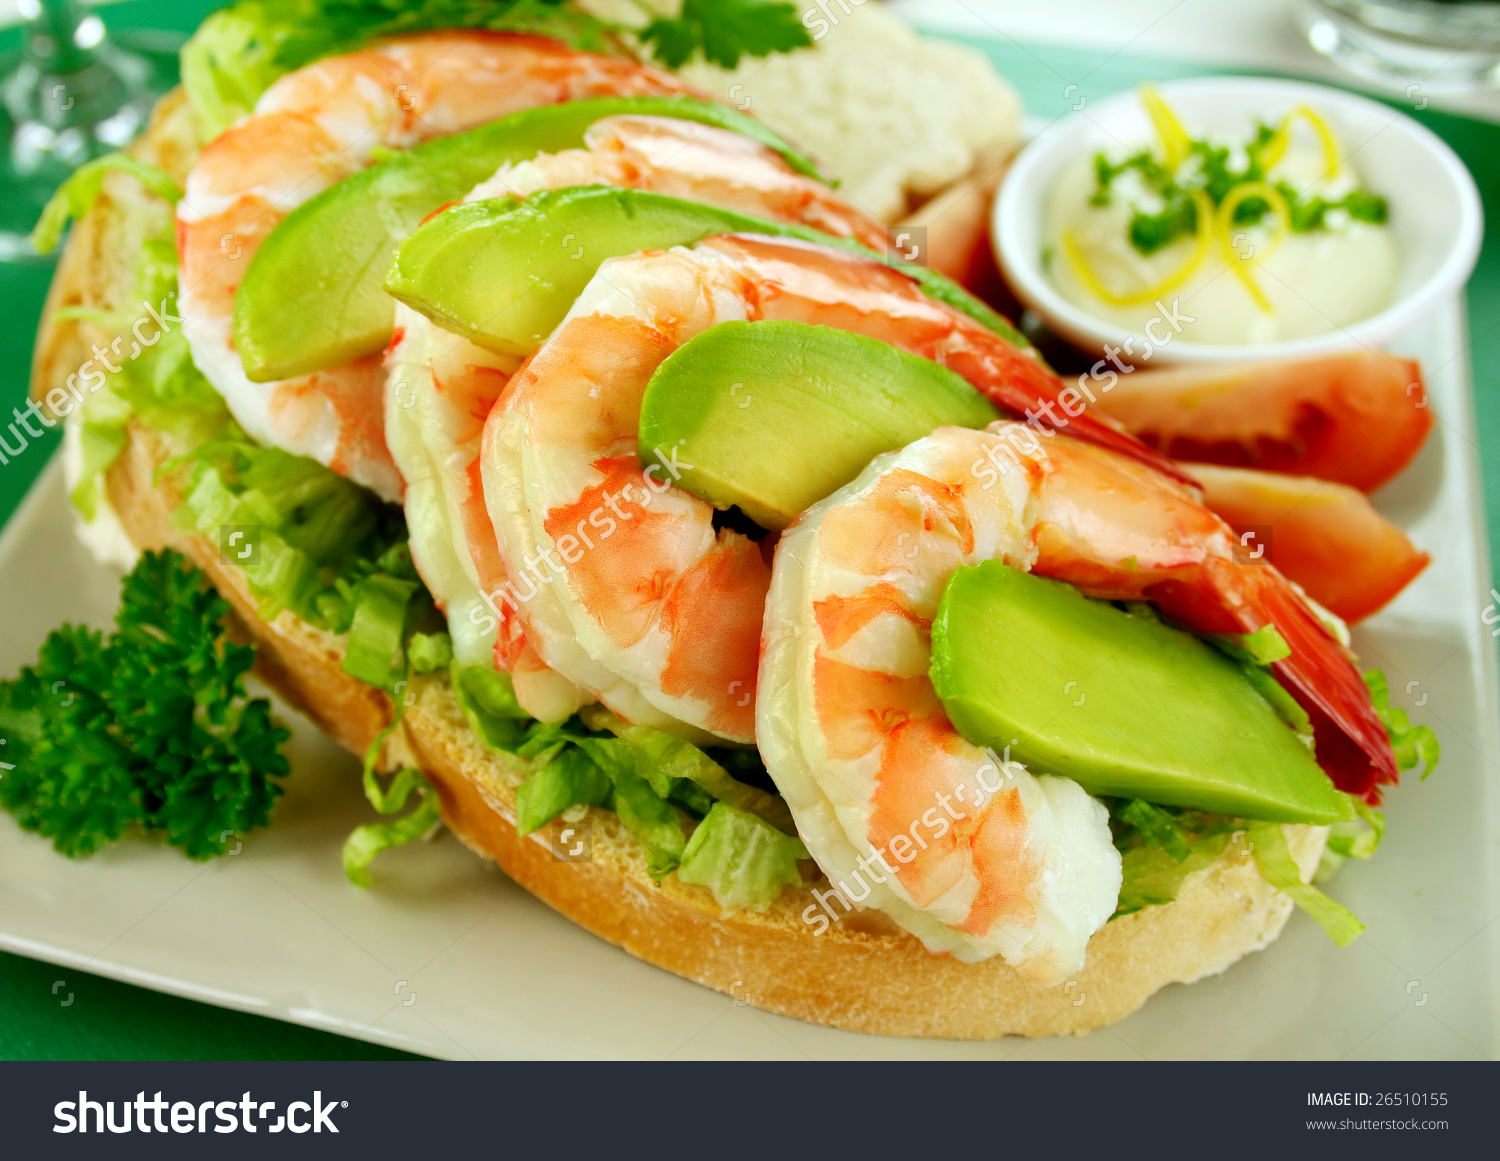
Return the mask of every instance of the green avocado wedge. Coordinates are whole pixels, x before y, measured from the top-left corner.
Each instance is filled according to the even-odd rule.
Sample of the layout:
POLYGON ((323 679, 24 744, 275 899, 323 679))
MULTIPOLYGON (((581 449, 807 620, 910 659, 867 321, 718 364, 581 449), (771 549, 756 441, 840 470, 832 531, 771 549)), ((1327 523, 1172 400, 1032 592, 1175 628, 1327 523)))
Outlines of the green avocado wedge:
POLYGON ((1135 798, 1267 821, 1328 824, 1354 816, 1346 796, 1338 792, 1311 754, 1229 659, 1191 634, 1082 596, 1075 588, 989 561, 958 569, 946 587, 932 629, 931 679, 951 722, 970 743, 1004 750, 1036 771, 1070 777, 1092 794, 1135 798))
POLYGON ((699 203, 643 191, 591 186, 537 193, 519 203, 502 199, 459 204, 427 221, 400 246, 386 280, 386 290, 446 329, 502 354, 528 355, 551 333, 606 258, 693 243, 717 234, 738 232, 796 238, 842 249, 901 268, 930 296, 964 312, 1017 346, 1030 345, 1003 317, 935 270, 900 264, 847 239, 837 239, 806 227, 775 222, 699 203))
POLYGON ((763 528, 783 529, 802 511, 856 477, 875 455, 902 447, 945 423, 978 428, 999 418, 999 411, 961 376, 931 361, 901 351, 877 339, 831 328, 790 321, 735 321, 714 326, 680 347, 655 371, 642 400, 638 437, 642 460, 657 460, 680 486, 720 508, 736 506, 763 528))
POLYGON ((668 116, 734 131, 775 149, 797 171, 823 180, 813 163, 757 121, 725 106, 687 97, 591 98, 529 109, 461 134, 430 140, 344 180, 300 206, 275 227, 255 255, 236 294, 233 336, 248 375, 254 382, 281 379, 340 364, 381 350, 392 335, 392 306, 381 285, 396 248, 433 210, 460 198, 503 165, 583 145, 585 130, 601 118, 621 114, 668 116))

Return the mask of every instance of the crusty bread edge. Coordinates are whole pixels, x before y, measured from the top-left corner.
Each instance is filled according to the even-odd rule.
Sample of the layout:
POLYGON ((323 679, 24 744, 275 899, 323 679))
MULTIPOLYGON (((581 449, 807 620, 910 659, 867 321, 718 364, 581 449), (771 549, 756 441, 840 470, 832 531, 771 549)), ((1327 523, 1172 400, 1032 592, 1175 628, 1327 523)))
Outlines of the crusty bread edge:
MULTIPOLYGON (((1267 884, 1239 844, 1186 883, 1177 901, 1112 921, 1091 939, 1085 966, 1066 986, 1048 989, 1031 984, 998 959, 971 965, 931 954, 875 912, 842 917, 822 934, 802 917, 826 882, 787 890, 768 913, 722 914, 708 891, 675 879, 652 882, 639 847, 612 813, 591 809, 585 825, 592 846, 588 860, 556 858, 544 832, 521 839, 515 829, 515 790, 527 773, 517 759, 488 750, 469 728, 445 681, 430 677, 415 680, 403 729, 386 754, 387 762, 416 762, 439 790, 444 821, 463 841, 557 911, 639 958, 769 1011, 846 1029, 886 1035, 972 1039, 1085 1033, 1126 1017, 1162 986, 1215 974, 1276 938, 1290 915, 1291 900, 1267 884)), ((387 697, 341 672, 342 641, 283 612, 269 623, 261 619, 241 572, 222 561, 213 542, 173 529, 169 517, 178 498, 171 478, 153 482, 154 470, 177 450, 166 435, 133 423, 126 448, 107 476, 108 497, 133 541, 142 548, 176 547, 204 570, 259 646, 260 672, 285 698, 353 752, 362 752, 393 711, 387 697)), ((64 302, 115 308, 131 291, 134 244, 123 227, 122 202, 150 196, 122 176, 74 230, 49 295, 34 365, 33 394, 41 397, 87 357, 91 324, 53 321, 51 311, 64 302)), ((186 163, 181 135, 190 131, 180 99, 168 97, 136 151, 179 175, 186 163)), ((1309 878, 1327 833, 1319 827, 1285 827, 1294 857, 1309 878)))

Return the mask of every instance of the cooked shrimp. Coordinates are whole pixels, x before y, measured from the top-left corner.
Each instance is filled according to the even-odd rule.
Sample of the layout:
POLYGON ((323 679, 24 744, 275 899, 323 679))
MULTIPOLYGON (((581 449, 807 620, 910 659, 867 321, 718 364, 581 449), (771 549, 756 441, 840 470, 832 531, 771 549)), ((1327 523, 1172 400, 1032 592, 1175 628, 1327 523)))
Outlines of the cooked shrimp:
POLYGON ((369 166, 379 148, 407 148, 431 137, 453 134, 533 106, 603 95, 671 95, 695 91, 667 74, 623 60, 575 51, 549 39, 453 29, 395 39, 347 56, 327 58, 280 79, 261 96, 254 113, 211 142, 194 166, 178 209, 178 246, 181 265, 180 313, 195 362, 222 395, 239 422, 255 440, 316 459, 390 499, 400 498, 403 484, 382 437, 383 373, 379 356, 280 382, 252 383, 231 343, 234 294, 251 259, 268 234, 289 212, 337 182, 369 166))
MULTIPOLYGON (((517 377, 487 422, 481 473, 510 583, 503 594, 541 658, 631 721, 637 719, 617 701, 625 689, 670 717, 730 741, 752 741, 757 630, 768 577, 759 553, 743 536, 713 528, 713 508, 640 465, 636 444, 641 398, 655 368, 684 342, 720 322, 757 318, 794 319, 873 335, 909 352, 943 362, 1003 403, 1039 414, 1055 377, 1040 364, 959 313, 926 297, 908 277, 877 262, 819 245, 762 236, 723 235, 686 247, 606 260, 557 329, 517 377)), ((1077 430, 1156 464, 1160 458, 1110 426, 1080 423, 1077 430)))
POLYGON ((492 665, 510 673, 519 703, 531 715, 543 721, 561 721, 593 699, 547 667, 527 644, 515 615, 499 605, 487 611, 482 593, 501 590, 506 578, 479 479, 479 448, 485 419, 520 360, 497 355, 440 331, 424 317, 398 303, 393 341, 387 357, 388 381, 386 432, 392 454, 406 482, 405 505, 412 558, 425 584, 447 616, 456 659, 463 665, 492 665))
MULTIPOLYGON (((1274 623, 1298 652, 1301 666, 1360 680, 1346 655, 1274 569, 1237 561, 1230 531, 1181 487, 1112 452, 1063 437, 1042 440, 1018 423, 997 423, 984 432, 948 427, 875 461, 858 479, 808 511, 781 537, 766 611, 757 713, 757 743, 810 851, 844 896, 884 910, 933 949, 971 960, 999 955, 1034 980, 1057 983, 1081 966, 1087 940, 1113 913, 1121 878, 1103 807, 1069 779, 1032 773, 964 742, 950 723, 929 681, 930 626, 943 590, 957 567, 987 560, 1067 581, 1093 596, 1152 600, 1194 628, 1203 628, 1211 598, 1240 632, 1274 623)), ((1367 694, 1356 708, 1378 727, 1367 694)))
POLYGON ((837 237, 850 237, 882 251, 886 244, 886 226, 827 185, 795 172, 776 151, 732 131, 671 117, 626 114, 602 118, 585 132, 585 146, 502 167, 493 177, 476 188, 465 200, 472 201, 509 195, 524 197, 539 191, 589 185, 603 185, 642 190, 692 200, 779 221, 800 223, 837 237))
MULTIPOLYGON (((522 707, 544 721, 569 716, 588 695, 546 667, 525 641, 524 631, 512 608, 480 595, 502 591, 506 576, 479 484, 479 428, 518 361, 491 353, 443 330, 418 313, 401 306, 388 363, 387 434, 395 461, 407 481, 412 553, 424 580, 447 614, 458 658, 477 665, 499 639, 498 664, 511 672, 522 707)), ((809 226, 883 245, 884 227, 821 183, 797 174, 772 150, 738 134, 675 118, 619 115, 602 119, 586 130, 584 147, 504 167, 468 195, 467 201, 589 184, 646 189, 809 226)), ((737 689, 734 700, 746 699, 738 714, 748 741, 749 699, 737 689)), ((747 686, 753 682, 753 672, 737 674, 747 686)))

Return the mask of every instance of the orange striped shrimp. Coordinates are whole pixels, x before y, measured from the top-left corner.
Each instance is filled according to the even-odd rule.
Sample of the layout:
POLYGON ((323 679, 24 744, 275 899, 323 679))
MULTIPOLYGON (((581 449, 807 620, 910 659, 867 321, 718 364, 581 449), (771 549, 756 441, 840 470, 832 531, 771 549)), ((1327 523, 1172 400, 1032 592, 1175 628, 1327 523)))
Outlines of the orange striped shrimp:
POLYGON ((886 247, 886 226, 826 184, 795 172, 775 150, 732 131, 667 116, 624 114, 601 118, 585 132, 583 149, 572 149, 501 167, 492 178, 478 186, 465 200, 473 201, 510 195, 524 197, 540 191, 590 185, 635 189, 701 202, 778 221, 799 223, 838 237, 852 238, 880 251, 886 247))
POLYGON ((430 138, 457 133, 527 108, 593 96, 682 94, 696 91, 669 75, 628 61, 575 51, 545 38, 452 29, 394 39, 353 54, 324 59, 277 80, 258 101, 254 112, 209 144, 192 170, 177 212, 181 288, 178 308, 195 362, 225 399, 240 424, 255 440, 316 459, 391 500, 400 498, 403 483, 383 439, 383 372, 379 355, 280 382, 251 383, 232 342, 233 302, 243 272, 268 233, 291 211, 339 181, 370 166, 379 148, 407 148, 430 138))
POLYGON ((519 362, 449 336, 404 304, 397 304, 396 325, 387 359, 386 437, 393 457, 406 482, 405 506, 412 557, 421 577, 448 620, 455 657, 460 664, 494 667, 510 672, 518 702, 532 716, 545 721, 562 721, 594 699, 546 666, 527 643, 517 618, 501 605, 487 611, 483 593, 501 590, 506 578, 479 478, 478 450, 485 419, 519 362))
MULTIPOLYGON (((479 428, 519 360, 489 352, 439 328, 425 317, 401 305, 387 364, 387 436, 396 462, 407 482, 412 555, 430 590, 447 613, 456 654, 463 664, 484 664, 486 650, 497 646, 496 663, 511 672, 521 705, 543 721, 566 717, 591 696, 547 668, 526 641, 522 624, 512 608, 484 595, 502 591, 506 576, 479 483, 479 428)), ((647 189, 883 244, 884 228, 830 188, 793 171, 774 150, 732 132, 666 117, 622 115, 602 119, 586 130, 584 147, 505 166, 469 194, 466 201, 588 184, 647 189)), ((748 695, 737 716, 748 736, 748 695)), ((750 684, 754 674, 746 671, 729 677, 750 684)), ((651 712, 632 697, 635 714, 651 712)))
POLYGON ((967 743, 951 725, 929 679, 931 621, 948 580, 959 566, 990 560, 1075 584, 1091 597, 1152 600, 1166 613, 1200 631, 1251 631, 1273 623, 1294 649, 1277 674, 1309 709, 1323 700, 1350 719, 1351 733, 1317 733, 1317 755, 1340 786, 1340 745, 1370 742, 1364 766, 1394 778, 1394 756, 1348 653, 1274 568, 1241 560, 1231 531, 1185 488, 1111 451, 1060 436, 1043 440, 1023 425, 1000 422, 981 432, 949 426, 873 462, 857 480, 808 510, 782 535, 767 603, 757 711, 757 742, 812 854, 845 896, 884 910, 931 948, 971 961, 998 955, 1036 981, 1057 983, 1081 967, 1087 939, 1112 915, 1121 878, 1104 807, 1069 779, 1031 773, 967 743), (1318 678, 1318 700, 1298 682, 1318 678))
MULTIPOLYGON (((510 581, 503 595, 541 658, 629 720, 637 720, 617 702, 623 695, 700 730, 737 742, 752 741, 757 634, 747 628, 759 616, 768 578, 758 552, 746 538, 714 526, 712 507, 639 464, 636 443, 641 397, 653 371, 673 350, 707 328, 732 319, 790 319, 863 333, 948 366, 1006 407, 1041 414, 1058 381, 1042 364, 961 313, 926 296, 913 280, 875 260, 816 244, 766 236, 722 235, 685 247, 606 260, 557 329, 516 378, 487 421, 482 458, 484 488, 510 581)), ((1112 426, 1080 415, 1069 429, 1175 473, 1170 463, 1112 426)))

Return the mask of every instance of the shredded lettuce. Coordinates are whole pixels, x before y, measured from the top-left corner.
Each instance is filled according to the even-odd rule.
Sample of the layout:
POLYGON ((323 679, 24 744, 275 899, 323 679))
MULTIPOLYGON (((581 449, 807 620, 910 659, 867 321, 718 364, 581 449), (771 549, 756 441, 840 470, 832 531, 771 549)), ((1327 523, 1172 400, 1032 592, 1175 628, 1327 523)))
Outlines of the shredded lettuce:
POLYGON ((287 69, 276 61, 278 52, 295 31, 299 22, 315 19, 319 5, 312 0, 247 0, 210 14, 180 51, 180 75, 203 142, 209 141, 252 110, 258 97, 287 69))
POLYGON ((523 836, 534 832, 570 808, 580 805, 605 806, 611 802, 614 783, 583 749, 561 746, 520 788, 517 797, 517 831, 523 836))
POLYGON ((614 811, 646 852, 649 872, 659 879, 678 867, 689 846, 681 817, 704 819, 720 805, 729 805, 777 833, 794 830, 784 800, 741 779, 746 776, 769 782, 754 751, 716 750, 720 760, 680 738, 649 727, 630 725, 600 707, 592 707, 560 724, 532 721, 517 703, 508 674, 478 667, 450 667, 454 691, 473 729, 492 747, 528 761, 532 773, 518 790, 518 833, 531 834, 573 808, 593 806, 614 811), (733 765, 740 778, 731 774, 725 764, 733 765))
MULTIPOLYGON (((1338 946, 1345 946, 1364 930, 1352 913, 1303 880, 1288 848, 1280 824, 1242 819, 1179 808, 1166 808, 1135 800, 1120 800, 1110 809, 1115 845, 1122 853, 1123 883, 1114 918, 1175 900, 1188 876, 1213 864, 1231 844, 1242 840, 1266 881, 1292 898, 1293 902, 1312 916, 1338 946)), ((1344 854, 1365 859, 1372 854, 1384 829, 1383 817, 1360 802, 1355 805, 1367 825, 1339 823, 1330 842, 1337 858, 1344 854)))
POLYGON ((682 855, 677 874, 682 881, 709 887, 720 907, 729 910, 747 909, 764 913, 787 886, 802 883, 797 861, 811 857, 800 840, 785 834, 761 818, 724 802, 717 802, 697 828, 682 855))
POLYGON ((486 668, 450 666, 450 678, 455 696, 475 733, 491 748, 512 753, 525 741, 528 726, 533 722, 516 700, 509 674, 486 668))
POLYGON ((418 674, 425 674, 450 667, 453 656, 452 641, 448 633, 439 631, 432 633, 414 632, 407 645, 408 657, 412 671, 418 674))
POLYGON ((1436 768, 1440 758, 1440 747, 1435 733, 1425 725, 1413 726, 1403 709, 1390 706, 1387 680, 1381 670, 1373 669, 1363 674, 1378 716, 1385 727, 1395 752, 1398 770, 1402 772, 1422 766, 1424 770, 1419 780, 1425 780, 1436 768))
POLYGON ((796 834, 796 828, 784 799, 734 779, 724 767, 693 745, 670 734, 645 726, 629 725, 614 715, 596 710, 585 715, 593 727, 610 731, 634 748, 639 762, 659 794, 668 798, 681 781, 697 784, 711 798, 756 815, 787 834, 796 834))
POLYGON ((1290 897, 1297 906, 1311 916, 1338 947, 1347 946, 1366 929, 1352 913, 1312 885, 1303 882, 1300 871, 1288 848, 1281 824, 1266 822, 1251 822, 1248 827, 1248 840, 1259 870, 1267 882, 1290 897))
POLYGON ((1267 666, 1290 656, 1291 649, 1276 627, 1268 624, 1256 632, 1248 634, 1206 634, 1207 639, 1223 651, 1241 662, 1259 666, 1267 666))
POLYGON ((649 781, 636 772, 632 755, 594 739, 594 744, 586 748, 590 758, 607 763, 604 768, 613 785, 613 803, 615 812, 646 852, 648 871, 654 879, 663 877, 678 866, 685 851, 686 837, 672 804, 658 794, 649 781))
POLYGON ((394 720, 379 733, 366 752, 363 765, 363 787, 368 801, 382 815, 394 814, 405 808, 412 793, 417 792, 420 796, 417 806, 406 816, 387 822, 362 825, 351 832, 342 849, 342 860, 346 876, 357 886, 368 888, 372 884, 369 868, 375 857, 382 851, 414 841, 440 824, 440 803, 436 793, 420 771, 409 768, 400 769, 392 776, 389 786, 382 788, 374 769, 382 747, 399 724, 403 713, 403 701, 397 698, 394 720))
POLYGON ((1291 655, 1290 647, 1274 625, 1267 625, 1252 634, 1207 634, 1202 637, 1236 662, 1247 680, 1271 706, 1281 720, 1311 748, 1313 736, 1312 723, 1306 711, 1276 678, 1269 666, 1291 655))
POLYGON ((378 688, 387 688, 404 675, 405 669, 402 649, 409 605, 418 586, 417 582, 383 575, 373 575, 363 583, 351 622, 343 667, 344 672, 378 688))
POLYGON ((1148 907, 1174 902, 1188 876, 1213 864, 1228 846, 1236 830, 1243 833, 1247 824, 1232 817, 1178 808, 1164 808, 1138 800, 1118 800, 1111 809, 1111 823, 1115 844, 1122 854, 1123 883, 1113 919, 1148 907))
POLYGON ((102 193, 105 176, 112 171, 122 171, 134 176, 146 189, 174 205, 182 197, 182 191, 167 173, 124 152, 114 152, 84 163, 67 178, 48 202, 30 236, 33 247, 40 253, 48 253, 57 246, 69 221, 82 218, 102 193))
POLYGON ((401 621, 391 607, 404 597, 403 609, 417 596, 430 605, 405 546, 405 524, 401 512, 315 462, 254 444, 235 429, 164 466, 162 471, 188 470, 184 503, 173 516, 178 527, 219 541, 225 560, 241 568, 260 603, 259 614, 269 620, 284 608, 319 628, 352 635, 345 671, 383 689, 402 674, 404 660, 397 656, 403 625, 418 627, 415 616, 401 621))
POLYGON ((1315 883, 1323 884, 1331 880, 1346 860, 1351 858, 1359 860, 1369 859, 1375 854, 1383 838, 1386 826, 1384 814, 1356 796, 1350 796, 1350 801, 1359 818, 1346 822, 1337 823, 1332 826, 1314 878, 1315 883))

